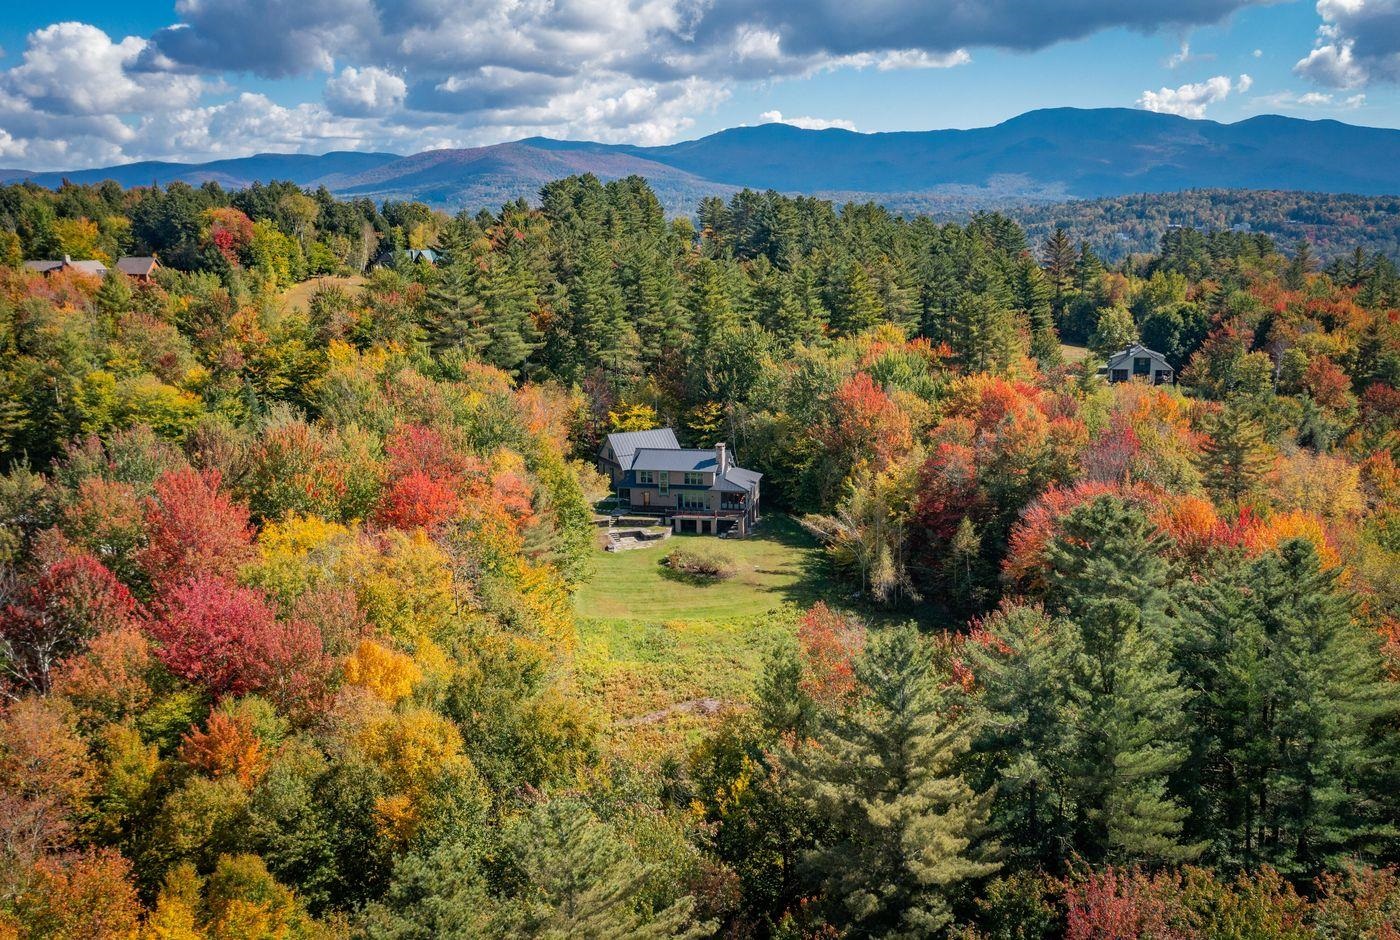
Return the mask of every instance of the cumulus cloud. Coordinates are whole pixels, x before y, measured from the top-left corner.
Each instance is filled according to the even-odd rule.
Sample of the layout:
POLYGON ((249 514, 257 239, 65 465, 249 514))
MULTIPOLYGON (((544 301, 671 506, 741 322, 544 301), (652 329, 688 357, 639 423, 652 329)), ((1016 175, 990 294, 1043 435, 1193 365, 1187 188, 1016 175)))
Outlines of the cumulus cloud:
POLYGON ((830 119, 807 116, 785 117, 779 110, 772 110, 761 113, 760 120, 765 123, 781 123, 804 129, 821 130, 836 128, 855 132, 856 126, 852 121, 844 119, 830 119))
POLYGON ((1172 114, 1189 118, 1203 118, 1208 107, 1226 99, 1232 92, 1244 93, 1252 87, 1253 79, 1246 74, 1233 81, 1227 76, 1215 76, 1201 82, 1185 84, 1175 88, 1163 87, 1155 91, 1144 91, 1137 103, 1140 107, 1153 112, 1172 114))
POLYGON ((799 77, 836 69, 938 69, 965 65, 979 46, 1028 51, 1113 28, 1177 31, 1216 21, 1262 0, 890 0, 546 0, 175 0, 175 22, 148 38, 112 39, 91 25, 63 24, 30 35, 22 63, 0 74, 0 154, 38 166, 127 157, 210 156, 226 148, 315 150, 325 142, 381 149, 489 142, 522 133, 647 142, 670 141, 744 83, 799 77), (214 94, 225 76, 235 85, 246 74, 270 80, 321 75, 324 81, 321 100, 294 104, 214 94), (246 136, 235 142, 216 141, 213 128, 238 128, 246 136), (260 122, 253 113, 264 101, 272 108, 260 122))
POLYGON ((367 115, 388 113, 402 104, 407 93, 407 86, 403 79, 385 70, 373 66, 360 69, 348 65, 336 76, 327 81, 324 93, 325 102, 333 112, 342 115, 367 115))
POLYGON ((1377 82, 1400 82, 1400 0, 1318 0, 1316 7, 1322 21, 1313 50, 1295 64, 1294 72, 1321 85, 1342 89, 1356 88, 1377 82))

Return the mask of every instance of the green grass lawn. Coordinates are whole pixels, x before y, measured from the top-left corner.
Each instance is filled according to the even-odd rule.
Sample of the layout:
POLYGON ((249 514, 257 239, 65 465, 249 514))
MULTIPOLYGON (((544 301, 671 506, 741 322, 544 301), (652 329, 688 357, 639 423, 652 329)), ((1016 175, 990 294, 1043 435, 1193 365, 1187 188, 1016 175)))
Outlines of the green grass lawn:
POLYGON ((577 678, 583 688, 611 718, 615 746, 658 757, 682 746, 713 719, 712 711, 747 707, 768 651, 793 633, 801 610, 837 589, 824 572, 822 550, 806 532, 788 517, 771 516, 751 538, 730 540, 698 535, 673 536, 652 547, 614 553, 598 550, 592 579, 578 591, 575 602, 580 643, 577 678), (675 580, 659 562, 676 544, 722 551, 734 558, 738 569, 732 578, 710 585, 675 580))
POLYGON ((584 618, 636 621, 706 620, 753 616, 789 603, 808 605, 822 596, 818 571, 823 557, 814 539, 785 515, 766 518, 755 535, 746 539, 723 539, 702 535, 675 535, 650 547, 612 553, 598 551, 591 580, 576 594, 575 613, 584 618), (679 544, 721 551, 734 559, 738 570, 731 579, 711 584, 695 584, 674 579, 660 562, 669 549, 679 544))

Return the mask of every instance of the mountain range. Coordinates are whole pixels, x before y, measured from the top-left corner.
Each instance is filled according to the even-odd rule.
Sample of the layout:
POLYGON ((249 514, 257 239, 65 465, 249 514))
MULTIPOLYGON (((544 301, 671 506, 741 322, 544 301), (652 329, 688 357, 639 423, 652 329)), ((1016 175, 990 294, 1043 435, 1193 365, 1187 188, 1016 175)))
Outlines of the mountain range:
POLYGON ((518 197, 534 198, 543 182, 586 171, 606 180, 637 174, 646 177, 670 211, 690 211, 701 195, 725 195, 742 187, 891 202, 917 195, 970 205, 1010 200, 1052 201, 1205 188, 1290 190, 1371 195, 1400 194, 1400 130, 1265 115, 1230 124, 1136 110, 1058 108, 1032 111, 993 126, 966 130, 860 133, 840 129, 808 130, 784 124, 736 127, 690 141, 654 147, 534 138, 476 148, 437 150, 406 156, 388 153, 267 154, 203 163, 146 162, 61 172, 0 171, 0 181, 31 180, 45 186, 112 179, 124 186, 215 180, 229 189, 278 178, 328 188, 339 196, 421 200, 446 210, 487 208, 518 197))

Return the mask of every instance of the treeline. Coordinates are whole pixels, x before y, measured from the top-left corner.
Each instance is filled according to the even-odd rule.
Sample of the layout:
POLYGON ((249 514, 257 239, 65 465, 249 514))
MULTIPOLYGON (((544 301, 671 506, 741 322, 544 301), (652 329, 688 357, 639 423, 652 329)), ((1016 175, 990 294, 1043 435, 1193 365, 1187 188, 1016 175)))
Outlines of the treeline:
MULTIPOLYGON (((1021 205, 1001 204, 1000 209, 1024 226, 1030 238, 1039 241, 1061 226, 1069 230, 1074 238, 1086 241, 1103 259, 1115 264, 1134 254, 1150 255, 1156 251, 1161 239, 1170 229, 1189 228, 1209 232, 1257 232, 1289 247, 1306 240, 1318 256, 1331 261, 1359 248, 1369 255, 1380 254, 1394 261, 1400 258, 1400 198, 1286 191, 1230 190, 1195 190, 1176 193, 1161 193, 1021 205)), ((898 211, 908 211, 907 207, 891 206, 898 211)))

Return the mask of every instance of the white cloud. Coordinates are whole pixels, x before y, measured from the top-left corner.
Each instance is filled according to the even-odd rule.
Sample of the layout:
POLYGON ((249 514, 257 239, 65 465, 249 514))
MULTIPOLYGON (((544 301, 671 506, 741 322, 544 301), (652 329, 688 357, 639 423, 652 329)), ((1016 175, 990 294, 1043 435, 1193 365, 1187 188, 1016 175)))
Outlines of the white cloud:
POLYGON ((1259 59, 1263 57, 1264 53, 1262 49, 1257 48, 1252 51, 1252 58, 1259 59))
POLYGON ((115 40, 90 24, 64 23, 33 33, 20 59, 0 74, 0 156, 39 169, 160 156, 195 158, 272 149, 311 151, 328 146, 393 149, 492 142, 523 134, 666 143, 746 83, 791 79, 839 69, 944 69, 968 64, 974 47, 1030 51, 1115 28, 1180 31, 1219 20, 1261 0, 851 0, 689 0, 174 0, 174 23, 150 36, 115 40), (229 97, 220 77, 236 83, 247 74, 270 80, 314 76, 323 83, 319 100, 299 100, 303 84, 229 97))
POLYGON ((92 25, 65 21, 31 33, 20 64, 0 74, 0 88, 29 101, 35 108, 56 115, 117 115, 168 107, 188 106, 198 99, 205 86, 200 78, 187 74, 133 70, 148 44, 143 38, 128 37, 116 44, 105 33, 92 25))
POLYGON ((765 123, 781 123, 804 129, 815 130, 822 130, 834 128, 855 131, 856 127, 852 121, 844 119, 829 119, 806 116, 792 117, 785 117, 779 110, 771 110, 760 114, 760 120, 765 123))
POLYGON ((1378 82, 1400 82, 1400 0, 1317 0, 1316 9, 1322 20, 1313 49, 1294 65, 1294 72, 1324 86, 1343 89, 1355 88, 1378 82))
POLYGON ((1299 94, 1290 90, 1259 97, 1253 100, 1270 107, 1284 109, 1305 109, 1354 110, 1365 105, 1366 95, 1361 93, 1340 98, 1332 93, 1313 91, 1299 94))
POLYGON ((1153 112, 1173 114, 1190 118, 1203 118, 1208 107, 1224 100, 1233 92, 1244 93, 1252 86, 1253 80, 1248 74, 1242 74, 1234 81, 1223 75, 1213 77, 1201 82, 1184 84, 1176 88, 1163 87, 1155 91, 1144 91, 1137 103, 1140 107, 1153 112))
POLYGON ((324 97, 327 104, 335 113, 343 115, 361 115, 384 114, 402 105, 407 92, 407 86, 403 79, 385 70, 374 67, 356 68, 348 65, 336 76, 328 80, 325 87, 324 97))

